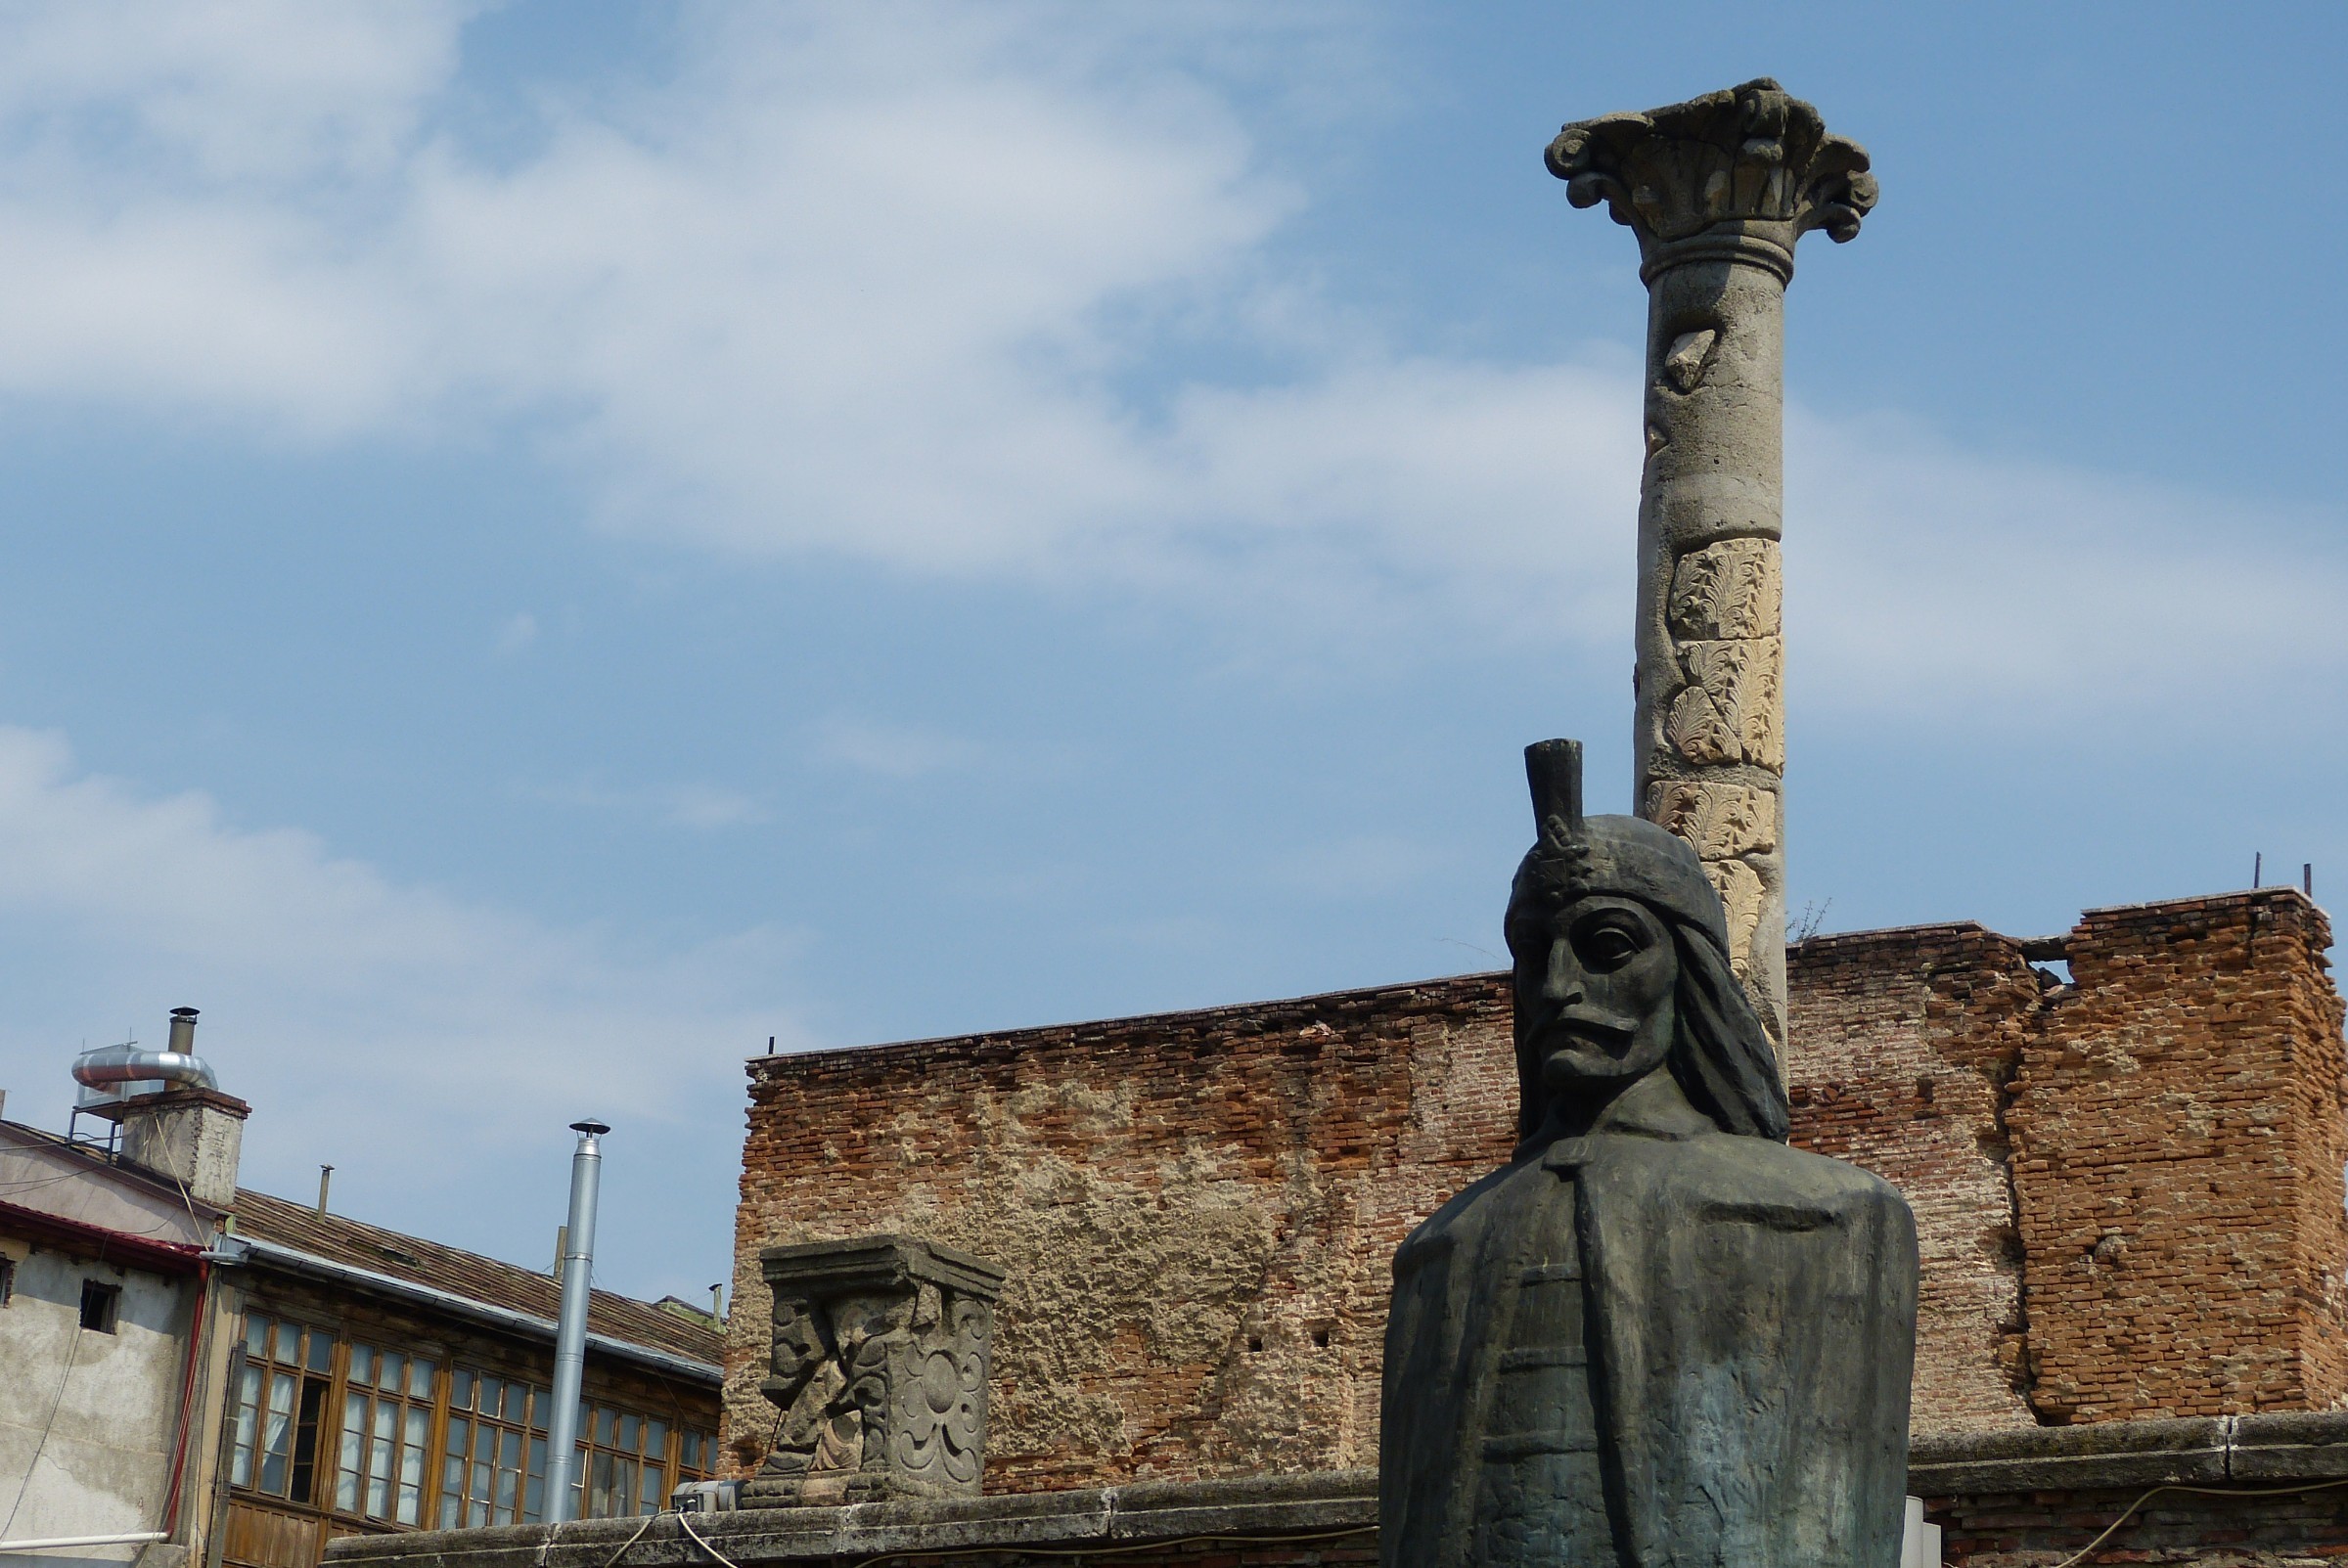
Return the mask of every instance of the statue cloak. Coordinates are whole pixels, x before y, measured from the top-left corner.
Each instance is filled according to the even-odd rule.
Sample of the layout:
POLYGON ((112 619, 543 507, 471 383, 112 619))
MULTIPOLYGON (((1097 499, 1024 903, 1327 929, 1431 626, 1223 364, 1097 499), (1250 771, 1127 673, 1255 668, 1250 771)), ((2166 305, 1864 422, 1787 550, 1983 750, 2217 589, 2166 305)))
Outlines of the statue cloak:
POLYGON ((1486 1417, 1509 1330, 1505 1313, 1479 1311, 1520 1268, 1528 1228, 1580 1254, 1601 1470, 1616 1547, 1582 1568, 1894 1568, 1899 1559, 1918 1255, 1913 1218, 1894 1188, 1870 1173, 1759 1137, 1728 1135, 1683 1103, 1637 1110, 1630 1093, 1586 1136, 1521 1148, 1515 1161, 1466 1189, 1399 1248, 1385 1360, 1381 1559, 1386 1568, 1479 1568, 1475 1505, 1485 1453, 1486 1417))

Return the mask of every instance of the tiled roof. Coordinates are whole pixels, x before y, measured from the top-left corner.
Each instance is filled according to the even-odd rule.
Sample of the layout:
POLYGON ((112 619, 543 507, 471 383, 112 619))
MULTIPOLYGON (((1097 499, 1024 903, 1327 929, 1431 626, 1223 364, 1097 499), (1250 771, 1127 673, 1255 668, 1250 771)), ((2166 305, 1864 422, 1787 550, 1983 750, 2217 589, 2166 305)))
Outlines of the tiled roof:
MULTIPOLYGON (((337 1262, 553 1321, 560 1312, 560 1287, 550 1276, 332 1213, 322 1216, 313 1207, 240 1187, 235 1206, 238 1232, 337 1262)), ((713 1365, 721 1362, 723 1338, 718 1330, 658 1307, 598 1289, 590 1295, 589 1331, 713 1365)))

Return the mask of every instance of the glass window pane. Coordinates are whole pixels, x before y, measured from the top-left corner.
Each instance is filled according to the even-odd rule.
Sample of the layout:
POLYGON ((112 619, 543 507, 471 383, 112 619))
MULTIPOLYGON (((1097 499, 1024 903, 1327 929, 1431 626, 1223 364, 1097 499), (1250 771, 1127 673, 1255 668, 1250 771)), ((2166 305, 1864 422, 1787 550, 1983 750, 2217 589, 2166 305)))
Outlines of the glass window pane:
POLYGON ((610 1447, 614 1443, 614 1412, 609 1409, 598 1409, 595 1413, 594 1441, 601 1446, 610 1447))
POLYGON ((503 1383, 499 1378, 484 1373, 477 1376, 475 1409, 483 1414, 495 1416, 499 1411, 503 1383))
POLYGON ((474 1408, 474 1374, 470 1370, 459 1368, 452 1372, 451 1405, 453 1409, 470 1410, 474 1408))
POLYGON ((407 1394, 412 1399, 427 1400, 430 1398, 432 1381, 436 1364, 429 1360, 415 1357, 408 1362, 407 1394))
POLYGON ((589 1500, 586 1511, 588 1517, 604 1518, 611 1515, 612 1457, 610 1454, 599 1450, 593 1454, 590 1462, 589 1500))
POLYGON ((548 1389, 533 1387, 530 1425, 532 1430, 542 1432, 548 1431, 551 1417, 551 1394, 548 1389))
POLYGON ((665 1421, 647 1417, 644 1455, 662 1463, 666 1462, 669 1441, 669 1429, 665 1421))
POLYGON ((340 1436, 338 1451, 338 1464, 334 1505, 339 1511, 353 1512, 357 1510, 361 1480, 362 1437, 365 1425, 368 1402, 362 1395, 346 1393, 340 1436))
POLYGON ((332 1336, 321 1332, 311 1332, 307 1338, 306 1369, 323 1373, 330 1370, 335 1340, 332 1336))
POLYGON ((362 1344, 353 1344, 350 1350, 348 1364, 347 1380, 352 1383, 365 1384, 371 1382, 374 1352, 372 1347, 362 1344))
POLYGON ((260 1490, 281 1496, 285 1494, 294 1436, 293 1408, 295 1380, 281 1374, 270 1377, 262 1430, 260 1490))
POLYGON ((657 1511, 663 1497, 662 1483, 663 1467, 657 1464, 646 1464, 641 1471, 638 1513, 649 1513, 657 1511))
POLYGON ((379 1402, 375 1407, 369 1463, 370 1480, 368 1492, 367 1512, 371 1517, 388 1517, 390 1502, 390 1488, 394 1465, 395 1430, 398 1409, 388 1402, 379 1402))
POLYGON ((388 1392, 398 1393, 404 1381, 404 1357, 394 1352, 387 1351, 383 1354, 377 1379, 378 1386, 388 1392))
POLYGON ((440 1528, 458 1528, 462 1523, 463 1483, 465 1476, 465 1462, 460 1450, 452 1448, 444 1462, 439 1512, 440 1528))
POLYGON ((406 1411, 402 1435, 396 1515, 398 1522, 413 1525, 421 1523, 421 1499, 426 1440, 429 1434, 429 1411, 421 1407, 411 1406, 406 1411))
POLYGON ((532 1437, 524 1492, 522 1523, 542 1522, 544 1516, 545 1470, 548 1451, 547 1438, 532 1437))
POLYGON ((617 1447, 622 1453, 634 1454, 639 1452, 642 1422, 637 1415, 631 1413, 620 1416, 617 1425, 617 1447))
POLYGON ((247 1319, 246 1331, 247 1355, 256 1359, 266 1359, 268 1352, 268 1342, 270 1320, 263 1315, 249 1314, 247 1319))
POLYGON ((518 1425, 524 1424, 528 1392, 527 1385, 509 1382, 505 1387, 502 1408, 503 1418, 518 1425))
POLYGON ((469 1491, 469 1524, 488 1524, 487 1510, 493 1490, 493 1468, 486 1458, 476 1457, 471 1468, 471 1485, 469 1491))
POLYGON ((253 1479, 253 1458, 256 1443, 259 1394, 262 1369, 257 1366, 248 1364, 244 1369, 241 1382, 232 1466, 232 1484, 250 1487, 253 1479))

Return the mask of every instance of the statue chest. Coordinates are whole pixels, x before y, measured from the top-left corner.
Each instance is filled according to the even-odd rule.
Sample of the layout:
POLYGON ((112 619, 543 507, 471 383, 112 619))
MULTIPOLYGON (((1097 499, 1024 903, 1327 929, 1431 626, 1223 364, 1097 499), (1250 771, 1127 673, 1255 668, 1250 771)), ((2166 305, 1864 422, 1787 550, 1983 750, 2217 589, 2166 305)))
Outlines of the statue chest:
POLYGON ((1497 1310, 1479 1443, 1474 1562, 1481 1568, 1527 1568, 1536 1563, 1615 1561, 1600 1471, 1601 1436, 1593 1386, 1583 1250, 1578 1231, 1574 1182, 1543 1172, 1541 1187, 1528 1184, 1527 1202, 1486 1255, 1496 1277, 1484 1281, 1497 1310))

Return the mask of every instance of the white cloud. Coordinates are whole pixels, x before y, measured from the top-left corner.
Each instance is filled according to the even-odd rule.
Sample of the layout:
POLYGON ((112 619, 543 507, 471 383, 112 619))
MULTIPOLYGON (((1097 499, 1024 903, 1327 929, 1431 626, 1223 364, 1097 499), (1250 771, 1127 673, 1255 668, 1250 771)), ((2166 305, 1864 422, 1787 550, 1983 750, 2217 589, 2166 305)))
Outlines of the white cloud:
MULTIPOLYGON (((422 887, 401 885, 298 830, 235 828, 200 793, 156 797, 78 769, 61 738, 0 727, 0 924, 20 952, 31 941, 81 984, 51 978, 46 995, 75 994, 103 1014, 82 1023, 110 1031, 129 999, 147 999, 149 1012, 184 1001, 203 1007, 206 1050, 228 1090, 256 1099, 256 1150, 297 1148, 331 1126, 330 1146, 366 1150, 416 1174, 475 1140, 519 1127, 558 1128, 586 1108, 623 1109, 639 1127, 699 1114, 732 1097, 738 1063, 772 1033, 794 1034, 771 991, 791 943, 775 930, 753 930, 690 951, 643 953, 595 930, 559 928, 422 887)), ((63 1084, 60 1041, 28 1037, 41 1023, 12 1015, 11 1056, 37 1067, 30 1088, 63 1084)))
POLYGON ((815 755, 826 761, 890 779, 907 780, 951 769, 967 769, 978 763, 985 753, 974 742, 921 728, 835 717, 815 728, 815 755))
POLYGON ((535 614, 522 610, 508 618, 500 628, 494 645, 497 652, 504 654, 518 653, 527 649, 537 641, 541 628, 535 614))
MULTIPOLYGON (((0 390, 184 410, 308 441, 369 431, 473 440, 483 421, 515 416, 594 487, 606 523, 748 557, 823 552, 910 571, 995 575, 1164 596, 1259 631, 1415 628, 1612 648, 1624 638, 1637 475, 1637 385, 1617 368, 1511 366, 1390 352, 1272 273, 1266 243, 1301 201, 1217 73, 1266 26, 1222 7, 1151 22, 1050 4, 741 7, 695 13, 673 76, 540 94, 527 151, 476 149, 448 111, 466 14, 458 7, 342 8, 290 4, 161 9, 68 8, 20 14, 0 81, 0 390), (1248 383, 1150 381, 1154 354, 1183 334, 1221 335, 1283 370, 1248 383)), ((2100 474, 1983 460, 1887 426, 1795 417, 1789 440, 1796 693, 1875 712, 1960 699, 1987 713, 2020 688, 2069 682, 2140 711, 2182 682, 2220 689, 2280 668, 2335 675, 2346 661, 2334 561, 2294 559, 2284 520, 2100 474)), ((842 733, 834 759, 903 776, 954 763, 922 741, 842 733)), ((1348 33, 1348 18, 1296 12, 1280 48, 1348 33)), ((727 812, 702 801, 673 815, 711 826, 727 812)))

